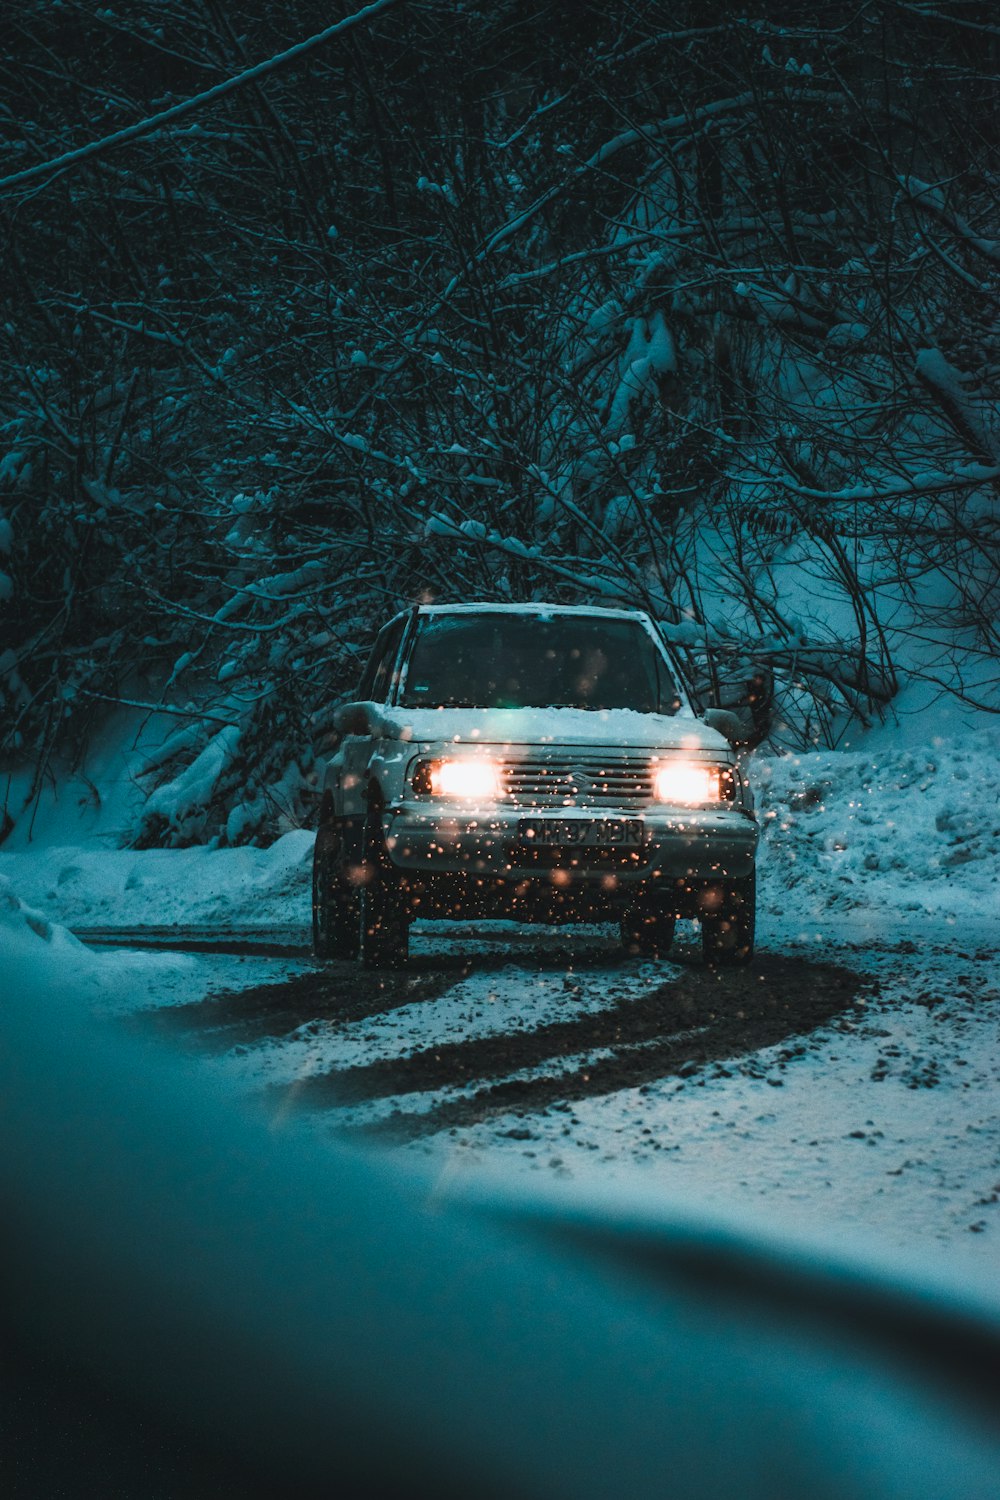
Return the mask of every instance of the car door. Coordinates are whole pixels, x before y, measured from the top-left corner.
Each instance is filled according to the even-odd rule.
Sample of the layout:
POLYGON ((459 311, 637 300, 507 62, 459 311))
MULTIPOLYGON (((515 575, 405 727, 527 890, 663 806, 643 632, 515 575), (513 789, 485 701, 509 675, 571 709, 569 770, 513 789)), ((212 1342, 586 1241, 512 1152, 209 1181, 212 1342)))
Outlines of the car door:
MULTIPOLYGON (((404 614, 394 618, 379 633, 359 685, 357 701, 382 706, 388 702, 397 675, 400 650, 409 616, 404 614)), ((346 733, 343 739, 338 756, 340 764, 340 809, 342 817, 356 824, 365 818, 368 767, 377 738, 370 731, 362 733, 346 733)))

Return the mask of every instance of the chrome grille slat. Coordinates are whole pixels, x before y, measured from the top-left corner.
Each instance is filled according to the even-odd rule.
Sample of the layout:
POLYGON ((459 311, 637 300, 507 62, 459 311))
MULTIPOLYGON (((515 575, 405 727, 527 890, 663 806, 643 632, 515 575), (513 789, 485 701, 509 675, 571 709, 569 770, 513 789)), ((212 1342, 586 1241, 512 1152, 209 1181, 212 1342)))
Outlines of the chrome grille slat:
POLYGON ((515 803, 532 806, 644 806, 652 800, 651 761, 649 757, 630 757, 596 756, 591 753, 574 756, 563 752, 550 756, 505 759, 501 765, 501 780, 505 792, 515 803))

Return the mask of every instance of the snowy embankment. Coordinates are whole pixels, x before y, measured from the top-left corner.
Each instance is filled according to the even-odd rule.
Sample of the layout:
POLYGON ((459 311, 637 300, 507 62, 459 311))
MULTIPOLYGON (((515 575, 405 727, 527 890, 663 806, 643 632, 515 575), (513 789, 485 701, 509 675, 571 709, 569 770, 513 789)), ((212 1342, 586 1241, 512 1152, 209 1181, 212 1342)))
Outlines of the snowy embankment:
MULTIPOLYGON (((467 1187, 500 1175, 573 1180, 595 1194, 617 1185, 707 1212, 760 1214, 833 1243, 918 1250, 990 1274, 1000 1262, 1000 1001, 996 966, 1000 913, 1000 732, 987 729, 956 739, 902 750, 827 752, 754 762, 764 839, 760 864, 761 963, 744 978, 759 996, 780 963, 785 984, 816 985, 819 959, 862 978, 817 1028, 791 1029, 778 1044, 728 1054, 709 1045, 716 1010, 735 1003, 727 989, 706 1006, 696 950, 682 940, 677 965, 623 962, 610 931, 417 929, 418 973, 436 975, 436 992, 390 988, 359 1019, 337 1018, 335 977, 324 1007, 301 1013, 204 1063, 214 1076, 264 1098, 282 1121, 312 1081, 331 1080, 318 1121, 371 1129, 396 1116, 415 1123, 408 1152, 436 1181, 467 1187), (639 1031, 656 1009, 677 1056, 659 1066, 660 1034, 639 1031), (613 1061, 620 1085, 594 1090, 590 1076, 613 1061), (507 1109, 495 1091, 515 1084, 529 1102, 507 1109), (473 970, 447 969, 457 953, 467 955, 473 970)), ((306 930, 311 835, 298 831, 265 850, 127 851, 76 844, 0 853, 0 872, 9 878, 0 947, 25 949, 80 979, 103 1010, 145 1009, 308 971, 308 966, 87 952, 45 924, 79 926, 205 925, 306 930), (38 912, 32 917, 11 903, 13 888, 38 912)))
POLYGON ((49 920, 43 912, 28 905, 19 897, 6 876, 0 875, 0 953, 6 961, 32 960, 57 962, 65 956, 71 969, 92 967, 95 961, 85 946, 64 927, 49 920))
MULTIPOLYGON (((166 952, 156 953, 125 950, 102 952, 87 947, 62 923, 51 918, 53 903, 43 900, 46 910, 23 900, 8 876, 0 871, 0 1005, 11 986, 21 986, 28 974, 42 984, 55 984, 62 993, 73 993, 95 1014, 122 1014, 152 1005, 169 1005, 184 1001, 206 981, 205 966, 186 954, 166 952)), ((220 982, 238 982, 238 972, 232 961, 212 960, 220 982)))
POLYGON ((798 910, 814 915, 844 915, 861 911, 927 914, 947 918, 994 919, 1000 926, 1000 726, 995 730, 977 730, 955 740, 940 739, 920 747, 880 752, 823 752, 756 761, 753 771, 764 826, 761 872, 766 911, 793 924, 798 910))
POLYGON ((243 928, 295 924, 304 928, 307 921, 313 833, 295 830, 266 849, 243 847, 221 850, 197 847, 180 850, 138 850, 103 848, 96 844, 56 844, 10 854, 0 851, 0 870, 23 898, 72 928, 212 925, 243 928))

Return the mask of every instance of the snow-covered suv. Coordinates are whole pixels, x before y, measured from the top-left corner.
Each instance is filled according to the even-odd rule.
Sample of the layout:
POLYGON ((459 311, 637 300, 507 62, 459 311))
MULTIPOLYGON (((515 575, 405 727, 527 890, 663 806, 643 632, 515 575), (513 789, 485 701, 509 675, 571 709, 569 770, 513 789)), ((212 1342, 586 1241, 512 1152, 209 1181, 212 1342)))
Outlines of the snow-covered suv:
POLYGON ((637 610, 532 604, 416 606, 390 620, 378 636, 356 697, 335 712, 338 741, 326 766, 313 868, 313 947, 320 958, 360 957, 367 966, 397 965, 407 958, 409 925, 415 918, 560 922, 620 920, 623 941, 631 950, 657 957, 669 952, 677 916, 700 918, 706 958, 714 962, 745 962, 754 950, 756 825, 751 794, 730 744, 720 731, 694 718, 664 643, 648 615, 637 610))

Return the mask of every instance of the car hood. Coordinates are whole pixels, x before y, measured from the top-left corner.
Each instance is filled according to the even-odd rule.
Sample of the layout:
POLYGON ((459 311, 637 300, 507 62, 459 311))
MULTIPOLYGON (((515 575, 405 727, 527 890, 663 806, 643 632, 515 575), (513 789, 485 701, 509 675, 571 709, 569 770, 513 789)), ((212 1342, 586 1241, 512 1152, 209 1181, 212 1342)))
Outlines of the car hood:
POLYGON ((719 751, 728 750, 728 743, 722 735, 686 712, 671 716, 620 709, 606 710, 584 710, 573 708, 526 708, 496 709, 474 708, 382 708, 372 715, 384 737, 411 742, 449 741, 455 743, 502 745, 513 744, 559 744, 719 751))

